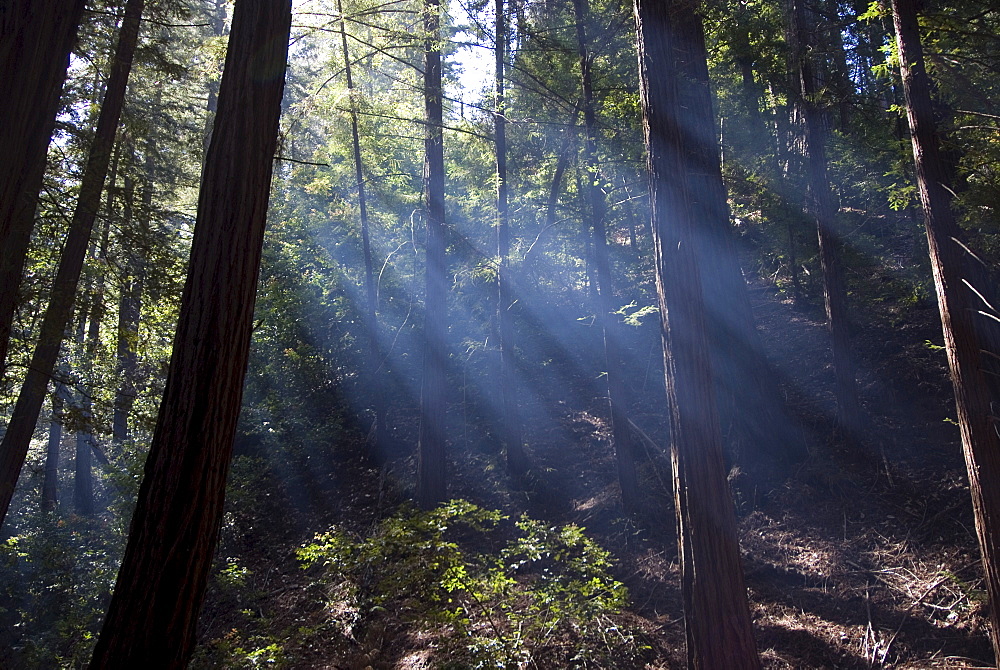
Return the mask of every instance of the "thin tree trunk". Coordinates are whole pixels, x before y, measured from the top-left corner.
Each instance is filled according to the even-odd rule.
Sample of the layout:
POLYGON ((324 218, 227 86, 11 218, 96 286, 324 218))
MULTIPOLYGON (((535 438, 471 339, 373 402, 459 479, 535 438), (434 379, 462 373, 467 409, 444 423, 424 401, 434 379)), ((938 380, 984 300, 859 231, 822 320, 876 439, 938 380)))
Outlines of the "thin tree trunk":
POLYGON ((74 504, 77 514, 89 517, 95 513, 94 503, 92 465, 92 452, 98 449, 94 432, 92 389, 93 363, 96 357, 100 338, 100 326, 105 312, 104 303, 105 274, 102 266, 106 264, 106 250, 108 245, 111 220, 114 216, 114 193, 118 161, 118 150, 116 150, 109 177, 107 212, 100 243, 95 246, 93 257, 99 268, 96 285, 91 294, 89 316, 85 338, 82 330, 78 342, 84 349, 80 388, 81 395, 79 427, 76 436, 76 451, 74 485, 74 504))
POLYGON ((521 480, 529 469, 523 445, 523 437, 516 395, 513 356, 513 333, 511 315, 513 304, 509 261, 510 249, 509 188, 507 172, 506 112, 505 101, 505 68, 508 32, 504 0, 496 0, 495 98, 494 123, 496 150, 497 205, 497 325, 499 344, 500 366, 499 384, 503 411, 501 433, 505 450, 508 473, 515 480, 521 480))
POLYGON ((85 4, 84 0, 11 0, 0 6, 0 89, 5 97, 0 109, 0 258, 0 379, 4 379, 13 318, 17 307, 19 287, 28 250, 38 196, 44 177, 47 149, 54 126, 70 54, 85 4))
POLYGON ((1000 661, 1000 486, 1000 436, 995 415, 996 388, 991 390, 987 375, 984 370, 990 363, 990 356, 1000 353, 993 324, 983 318, 976 322, 979 310, 996 315, 996 304, 984 305, 974 291, 988 296, 989 287, 977 277, 980 273, 972 269, 961 242, 962 234, 952 212, 946 172, 940 156, 929 81, 925 68, 914 0, 891 0, 918 185, 946 348, 956 400, 957 413, 970 484, 976 528, 990 603, 991 637, 996 658, 1000 661))
POLYGON ((4 521, 44 399, 49 379, 58 355, 64 330, 71 316, 77 287, 93 226, 98 211, 124 101, 126 87, 137 42, 144 0, 128 0, 105 96, 93 142, 81 182, 78 202, 62 254, 36 347, 0 448, 0 525, 4 521))
POLYGON ((791 0, 791 19, 793 41, 793 53, 797 60, 798 100, 804 117, 806 158, 807 162, 811 215, 815 219, 824 290, 824 300, 828 331, 830 335, 834 377, 834 390, 837 406, 836 421, 839 432, 853 444, 858 438, 864 423, 855 376, 855 368, 851 354, 846 292, 841 265, 841 251, 836 226, 836 210, 827 176, 826 139, 827 132, 823 115, 816 101, 816 85, 813 66, 806 48, 808 43, 803 0, 791 0))
POLYGON ((583 158, 590 208, 597 290, 598 319, 603 331, 607 387, 618 478, 624 507, 628 512, 639 509, 639 493, 634 458, 634 444, 628 424, 625 386, 622 377, 622 361, 617 323, 612 314, 616 311, 605 224, 607 207, 595 161, 597 128, 592 85, 591 60, 588 48, 586 27, 590 19, 589 0, 573 0, 582 90, 585 136, 583 158))
POLYGON ((219 98, 219 109, 205 165, 190 263, 167 381, 124 556, 109 610, 91 662, 91 668, 185 668, 194 648, 197 615, 202 602, 222 520, 225 489, 249 352, 252 322, 285 71, 291 19, 291 0, 237 0, 219 98))
MULTIPOLYGON (((93 480, 92 473, 92 442, 93 436, 88 429, 76 431, 73 498, 75 512, 81 516, 90 516, 94 514, 93 480)), ((81 418, 89 427, 92 417, 92 404, 90 398, 84 393, 81 399, 81 418)))
POLYGON ((689 669, 760 669, 743 579, 733 506, 728 490, 707 339, 699 266, 714 260, 697 257, 695 212, 687 207, 686 183, 677 177, 697 168, 684 162, 683 131, 677 124, 682 115, 675 87, 685 84, 673 56, 679 33, 674 19, 696 9, 687 2, 635 1, 644 132, 647 146, 657 282, 663 337, 665 377, 671 413, 671 445, 689 669))
POLYGON ((51 410, 41 502, 42 511, 54 511, 58 504, 58 473, 62 432, 62 423, 66 390, 63 384, 57 382, 55 390, 51 397, 52 410, 51 410))
POLYGON ((424 342, 417 470, 417 501, 422 508, 429 509, 446 498, 446 479, 445 415, 446 409, 446 307, 445 180, 443 150, 443 105, 442 64, 440 48, 440 0, 425 0, 424 10, 425 52, 424 86, 426 123, 425 130, 424 193, 426 212, 426 252, 424 342))
POLYGON ((564 136, 553 175, 546 204, 545 228, 550 227, 556 223, 556 207, 558 203, 558 196, 562 186, 563 177, 569 163, 570 151, 575 133, 575 118, 569 127, 564 130, 564 136))
POLYGON ((368 338, 366 355, 368 371, 372 382, 372 398, 373 424, 370 432, 371 452, 379 458, 387 458, 384 441, 386 412, 385 403, 385 395, 379 381, 380 354, 377 312, 377 289, 374 276, 369 227, 369 222, 363 164, 361 151, 357 105, 357 93, 353 83, 351 62, 349 54, 346 26, 341 0, 338 0, 338 11, 341 16, 340 28, 347 86, 350 99, 350 112, 353 156, 355 165, 355 179, 358 196, 365 274, 367 332, 368 338))
MULTIPOLYGON (((145 263, 143 250, 146 235, 142 235, 144 241, 129 248, 125 275, 119 300, 116 350, 118 387, 115 394, 112 424, 112 444, 118 446, 130 438, 128 419, 137 396, 136 387, 136 377, 138 365, 137 348, 145 263)), ((123 207, 123 229, 131 230, 135 220, 134 203, 135 183, 127 174, 124 180, 123 207)), ((151 153, 146 159, 148 183, 145 188, 143 200, 149 199, 151 204, 153 185, 151 153)), ((145 218, 150 210, 147 206, 143 212, 142 228, 146 228, 145 218)))

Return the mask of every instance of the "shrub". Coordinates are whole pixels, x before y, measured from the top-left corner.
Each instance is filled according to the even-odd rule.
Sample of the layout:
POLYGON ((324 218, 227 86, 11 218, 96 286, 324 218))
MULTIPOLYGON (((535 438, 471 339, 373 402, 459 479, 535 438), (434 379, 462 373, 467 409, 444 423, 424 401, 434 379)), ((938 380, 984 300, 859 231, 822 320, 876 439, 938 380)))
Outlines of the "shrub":
POLYGON ((356 640, 359 629, 391 611, 398 612, 403 619, 437 636, 441 657, 435 660, 438 666, 495 669, 535 667, 633 667, 645 648, 631 629, 621 625, 617 616, 628 601, 625 586, 610 576, 612 557, 574 525, 552 527, 523 515, 513 526, 517 534, 497 551, 504 515, 457 499, 426 513, 407 508, 382 522, 369 537, 357 537, 333 528, 297 551, 305 568, 317 567, 332 601, 326 609, 344 637, 356 640))

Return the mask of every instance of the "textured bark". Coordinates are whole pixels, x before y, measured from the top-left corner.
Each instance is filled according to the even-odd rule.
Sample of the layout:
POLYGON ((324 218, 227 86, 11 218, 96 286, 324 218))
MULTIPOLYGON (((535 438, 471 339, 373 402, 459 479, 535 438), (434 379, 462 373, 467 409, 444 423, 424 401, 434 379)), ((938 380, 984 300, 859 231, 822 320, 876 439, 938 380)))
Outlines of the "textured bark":
POLYGON ((371 452, 379 458, 388 456, 384 452, 385 419, 386 415, 385 396, 379 383, 380 361, 379 333, 377 315, 377 289, 374 276, 369 227, 369 222, 363 164, 361 152, 356 92, 353 82, 352 69, 348 46, 346 26, 341 2, 338 0, 338 11, 341 15, 340 30, 345 68, 345 74, 350 100, 350 113, 353 157, 355 165, 355 180, 357 188, 364 262, 366 299, 366 328, 368 337, 366 357, 368 372, 372 381, 372 411, 374 416, 369 438, 371 452))
POLYGON ((226 481, 243 390, 282 94, 291 18, 291 0, 237 0, 219 98, 219 108, 204 171, 190 263, 166 386, 123 559, 110 608, 91 663, 92 668, 184 668, 194 648, 195 629, 222 518, 226 481))
POLYGON ((63 250, 36 346, 0 448, 0 525, 5 519, 13 492, 43 403, 50 375, 57 358, 65 328, 71 317, 77 287, 93 226, 99 206, 125 96, 126 87, 138 39, 143 0, 128 0, 95 135, 81 182, 78 201, 63 250))
POLYGON ((639 509, 639 493, 634 458, 633 438, 628 424, 626 395, 617 320, 611 315, 616 311, 607 240, 606 221, 607 206, 604 193, 600 185, 601 178, 596 167, 596 145, 597 127, 592 81, 591 62, 586 28, 590 19, 589 0, 573 0, 581 81, 585 135, 583 159, 590 209, 598 321, 603 330, 607 387, 618 478, 624 507, 628 512, 639 509))
POLYGON ((417 502, 422 508, 429 509, 446 498, 446 438, 445 433, 446 391, 446 308, 445 179, 443 149, 443 106, 442 63, 440 49, 440 0, 425 0, 424 28, 426 35, 424 81, 425 109, 425 141, 424 188, 426 231, 425 304, 422 378, 417 469, 417 502))
POLYGON ((516 396, 513 355, 513 334, 511 311, 514 301, 512 296, 509 258, 510 252, 509 189, 507 177, 507 158, 505 88, 505 71, 508 31, 504 0, 496 0, 495 99, 494 119, 497 187, 497 216, 496 223, 497 245, 497 322, 500 362, 499 386, 502 405, 502 417, 501 434, 505 452, 508 474, 517 481, 528 471, 528 462, 524 450, 522 428, 516 396))
POLYGON ((846 292, 841 264, 841 244, 836 226, 836 206, 833 201, 827 175, 826 140, 827 133, 824 116, 817 102, 816 83, 813 64, 807 49, 813 40, 808 36, 803 0, 791 0, 790 8, 791 34, 793 38, 793 53, 797 60, 798 100, 804 119, 804 137, 810 202, 809 211, 815 221, 823 283, 827 328, 830 335, 834 378, 834 389, 837 405, 836 422, 841 434, 853 442, 860 436, 863 418, 855 376, 855 368, 851 354, 846 292))
POLYGON ((686 161, 676 87, 684 84, 673 55, 678 40, 678 18, 695 9, 689 3, 636 0, 635 7, 644 131, 647 148, 657 289, 661 316, 666 382, 671 415, 671 448, 689 668, 709 669, 760 669, 742 574, 733 505, 728 493, 710 361, 699 268, 714 259, 698 258, 700 247, 695 241, 695 209, 689 208, 686 180, 677 178, 696 168, 686 161))
POLYGON ((993 358, 1000 353, 994 324, 980 313, 996 314, 995 305, 983 304, 980 295, 990 296, 990 288, 961 242, 962 234, 952 212, 946 170, 940 156, 929 81, 925 68, 914 0, 892 0, 892 6, 917 179, 946 348, 956 400, 957 414, 970 484, 976 528, 990 603, 991 635, 996 659, 1000 659, 1000 498, 1000 437, 993 407, 1000 396, 995 387, 991 389, 989 377, 997 378, 995 368, 986 375, 984 368, 996 365, 993 358))
POLYGON ((43 182, 47 149, 55 123, 60 94, 68 65, 70 53, 85 4, 84 0, 10 0, 0 5, 0 88, 5 98, 0 110, 0 204, 0 380, 5 376, 7 354, 20 283, 34 221, 37 198, 43 182))

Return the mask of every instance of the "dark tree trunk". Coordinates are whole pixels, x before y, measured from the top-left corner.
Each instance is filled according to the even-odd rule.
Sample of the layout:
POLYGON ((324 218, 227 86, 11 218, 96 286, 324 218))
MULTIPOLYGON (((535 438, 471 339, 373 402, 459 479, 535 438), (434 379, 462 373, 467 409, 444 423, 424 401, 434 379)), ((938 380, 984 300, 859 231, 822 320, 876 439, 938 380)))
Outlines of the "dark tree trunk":
POLYGON ((995 314, 995 309, 983 304, 974 291, 989 295, 991 291, 968 258, 961 242, 963 236, 952 213, 946 170, 940 157, 929 80, 925 68, 914 0, 891 0, 918 185, 946 347, 956 400, 958 418, 970 483, 976 527, 990 604, 991 633, 995 656, 1000 660, 1000 486, 1000 439, 994 407, 999 394, 988 382, 989 377, 996 378, 996 370, 983 371, 996 363, 991 359, 999 353, 994 325, 986 319, 975 320, 979 310, 995 314), (971 292, 963 284, 968 281, 975 289, 971 292))
POLYGON ((42 511, 54 511, 58 504, 58 473, 62 432, 63 411, 65 404, 66 389, 63 384, 57 382, 55 390, 51 397, 52 408, 51 413, 41 500, 42 511))
POLYGON ((93 226, 98 211, 125 96, 126 87, 137 42, 144 0, 128 0, 95 135, 81 182, 78 202, 62 254, 36 347, 0 449, 0 525, 5 519, 10 502, 44 399, 50 375, 57 358, 65 328, 71 317, 77 287, 93 226))
POLYGON ((446 308, 445 179, 443 149, 443 98, 441 53, 439 49, 441 8, 439 0, 425 0, 424 30, 426 35, 425 50, 424 88, 426 125, 425 130, 424 193, 426 212, 426 268, 423 361, 418 452, 417 501, 422 508, 429 509, 446 498, 446 439, 444 426, 446 409, 446 308))
POLYGON ((123 561, 110 607, 91 664, 92 668, 184 668, 194 648, 197 615, 202 602, 222 517, 226 482, 248 358, 256 290, 284 80, 291 16, 291 0, 237 0, 219 98, 219 109, 205 165, 190 263, 166 386, 123 561))
POLYGON ((4 378, 12 324, 18 301, 17 296, 33 226, 37 199, 43 181, 47 149, 53 129, 70 54, 85 4, 84 0, 9 0, 0 7, 0 88, 5 98, 0 110, 0 208, 0 379, 4 378))
POLYGON ((509 190, 507 175, 507 158, 505 88, 505 67, 507 55, 508 30, 504 0, 496 0, 495 101, 494 122, 496 150, 497 206, 497 325, 499 344, 500 365, 499 384, 502 406, 502 418, 501 435, 505 450, 508 473, 514 480, 521 480, 529 469, 523 445, 523 437, 516 395, 513 356, 513 333, 511 311, 514 301, 512 296, 509 259, 510 251, 509 190))
POLYGON ((687 208, 687 185, 679 178, 697 167, 686 163, 677 89, 684 82, 674 56, 680 26, 675 21, 696 9, 690 3, 636 0, 635 7, 644 129, 647 148, 657 286, 661 316, 666 382, 671 413, 671 444, 689 668, 707 669, 760 669, 743 578, 733 505, 728 491, 706 331, 699 267, 714 260, 699 257, 694 209, 687 208))
POLYGON ((341 15, 340 29, 347 87, 350 98, 350 112, 353 156, 355 165, 355 179, 358 196, 365 276, 367 331, 368 338, 366 354, 368 373, 371 377, 373 422, 370 434, 370 449, 379 459, 387 458, 384 441, 386 409, 384 392, 380 383, 380 354, 377 312, 377 289, 374 276, 369 227, 369 222, 363 164, 361 153, 356 91, 353 83, 351 62, 349 54, 346 26, 341 2, 338 0, 338 11, 341 15))
POLYGON ((797 61, 798 88, 796 92, 804 120, 804 135, 810 202, 809 209, 816 226, 821 269, 822 270, 827 328, 830 335, 834 377, 834 390, 837 404, 836 421, 839 433, 853 444, 860 436, 864 421, 855 378, 855 367, 851 354, 846 292, 841 264, 841 242, 838 235, 836 217, 837 211, 827 178, 826 138, 827 132, 824 116, 816 100, 816 83, 813 66, 807 46, 815 41, 809 37, 803 0, 791 0, 790 16, 793 54, 797 61))
POLYGON ((598 321, 603 330, 607 387, 618 478, 621 490, 623 505, 628 512, 639 509, 639 493, 634 458, 635 449, 626 411, 627 405, 617 322, 613 314, 616 310, 607 241, 606 224, 607 207, 596 164, 596 145, 597 127, 592 81, 591 63, 586 30, 590 17, 588 0, 573 0, 581 80, 585 136, 583 152, 583 166, 587 183, 587 194, 589 198, 596 284, 597 310, 598 321))

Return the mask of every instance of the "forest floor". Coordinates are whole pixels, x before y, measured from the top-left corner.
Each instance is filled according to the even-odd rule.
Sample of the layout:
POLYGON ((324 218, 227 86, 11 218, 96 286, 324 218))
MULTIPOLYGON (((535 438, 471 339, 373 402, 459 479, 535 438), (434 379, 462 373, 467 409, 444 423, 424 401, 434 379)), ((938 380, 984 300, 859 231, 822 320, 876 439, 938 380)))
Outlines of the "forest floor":
MULTIPOLYGON (((769 490, 749 490, 736 479, 739 530, 757 642, 766 668, 993 668, 970 500, 945 364, 936 310, 931 306, 887 304, 858 320, 854 340, 867 427, 858 440, 861 457, 832 440, 832 380, 826 334, 820 315, 798 308, 765 281, 750 285, 755 316, 791 414, 805 438, 811 456, 782 484, 769 490)), ((433 669, 435 640, 391 616, 361 632, 348 643, 320 633, 334 606, 296 561, 293 550, 333 524, 363 534, 409 493, 398 482, 412 480, 413 459, 401 459, 382 472, 342 455, 328 479, 279 487, 256 516, 284 520, 261 525, 231 520, 224 531, 222 568, 241 565, 250 586, 234 591, 215 578, 202 619, 202 668, 235 649, 267 651, 265 643, 276 640, 288 668, 433 669)), ((497 456, 475 447, 466 430, 455 442, 452 494, 516 517, 522 511, 551 523, 579 525, 616 557, 615 576, 628 586, 631 602, 621 624, 639 632, 650 648, 635 667, 684 668, 684 634, 668 460, 660 448, 644 442, 649 457, 641 470, 645 510, 631 521, 622 519, 603 400, 575 406, 540 383, 523 419, 538 480, 529 492, 512 490, 506 483, 497 456)), ((647 435, 663 435, 662 413, 637 411, 635 421, 647 435)))

